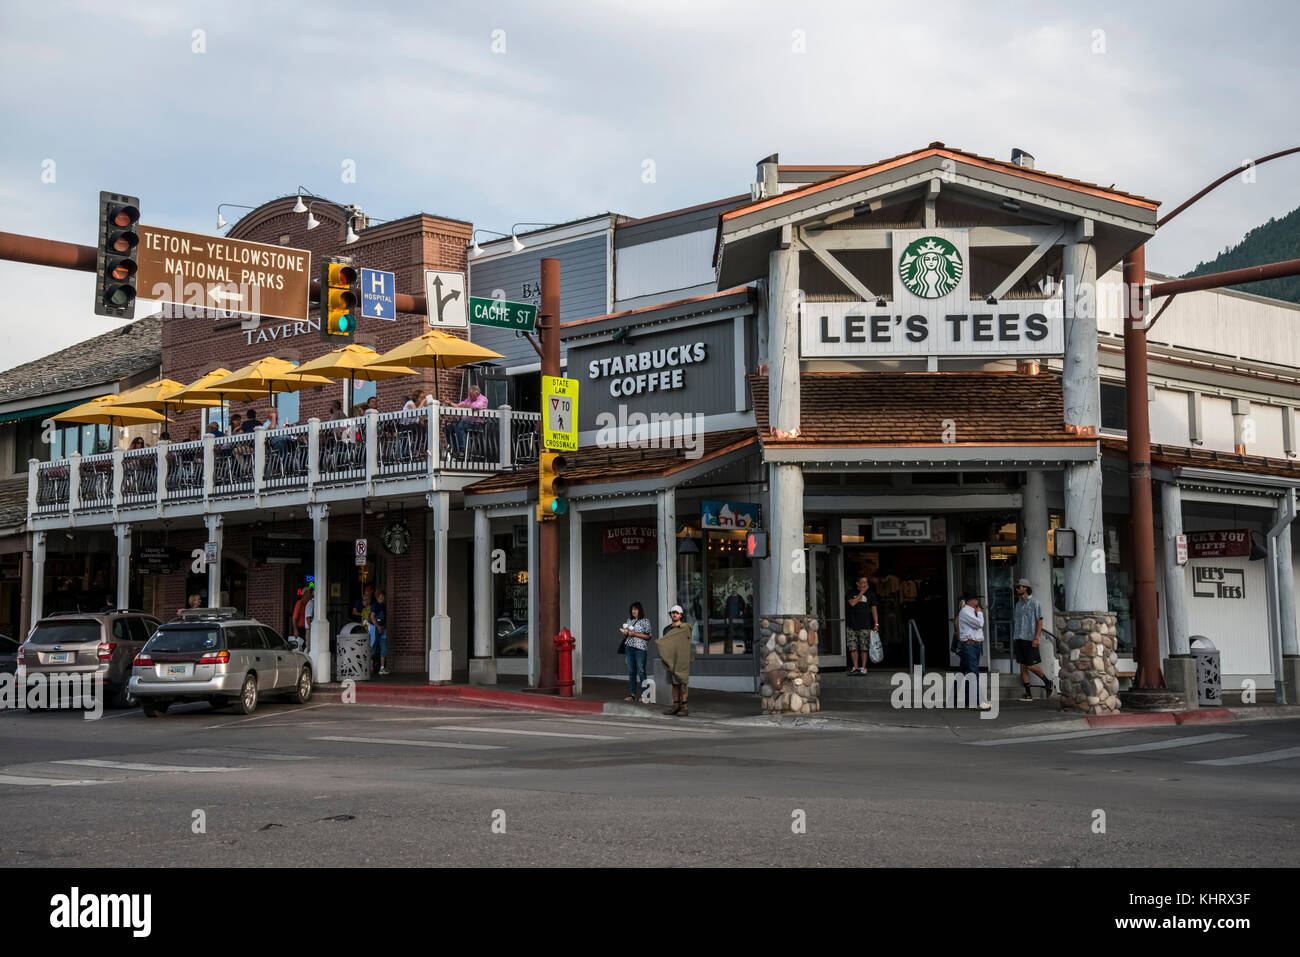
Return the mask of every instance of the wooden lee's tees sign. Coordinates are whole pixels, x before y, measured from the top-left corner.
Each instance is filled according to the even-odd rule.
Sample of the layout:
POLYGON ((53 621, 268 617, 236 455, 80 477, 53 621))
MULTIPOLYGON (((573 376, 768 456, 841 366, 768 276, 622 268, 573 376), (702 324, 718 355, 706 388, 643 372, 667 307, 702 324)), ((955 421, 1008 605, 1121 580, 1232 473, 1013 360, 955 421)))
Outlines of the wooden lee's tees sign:
POLYGON ((308 310, 311 253, 305 250, 185 232, 159 227, 141 225, 139 232, 137 288, 139 299, 165 302, 203 312, 213 312, 242 317, 259 316, 306 322, 308 310))

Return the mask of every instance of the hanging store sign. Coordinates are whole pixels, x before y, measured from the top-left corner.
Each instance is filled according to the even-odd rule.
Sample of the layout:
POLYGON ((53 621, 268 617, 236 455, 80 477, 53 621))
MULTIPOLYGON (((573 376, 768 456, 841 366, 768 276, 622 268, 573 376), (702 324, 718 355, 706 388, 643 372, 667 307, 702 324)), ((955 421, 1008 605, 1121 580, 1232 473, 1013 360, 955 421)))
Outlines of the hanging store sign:
POLYGON ((701 505, 701 528, 728 529, 762 528, 761 509, 759 504, 715 501, 704 501, 701 505))
POLYGON ((930 541, 932 536, 931 519, 927 517, 879 516, 872 519, 872 540, 876 542, 903 541, 930 541))
POLYGON ((682 389, 686 381, 686 367, 703 363, 708 359, 708 344, 703 341, 687 341, 588 360, 588 379, 604 385, 607 379, 609 394, 614 397, 623 397, 682 389))
POLYGON ((1189 555, 1191 559, 1219 558, 1224 557, 1248 557, 1251 553, 1251 532, 1247 529, 1220 530, 1191 532, 1187 534, 1189 555))
POLYGON ((607 554, 625 552, 638 552, 653 551, 657 545, 657 529, 655 525, 637 524, 610 524, 605 527, 603 539, 603 552, 607 554))
POLYGON ((252 540, 251 549, 254 562, 261 564, 302 564, 311 565, 314 561, 314 544, 312 540, 271 537, 259 537, 252 540))

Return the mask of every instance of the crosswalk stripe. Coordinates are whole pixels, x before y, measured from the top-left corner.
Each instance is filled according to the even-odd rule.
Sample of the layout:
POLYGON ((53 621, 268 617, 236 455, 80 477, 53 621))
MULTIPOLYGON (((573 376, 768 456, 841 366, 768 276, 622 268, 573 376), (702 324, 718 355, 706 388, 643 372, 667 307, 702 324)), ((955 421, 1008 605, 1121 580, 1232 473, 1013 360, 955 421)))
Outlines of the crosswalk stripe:
POLYGON ((1191 763, 1216 766, 1226 766, 1265 763, 1280 761, 1300 757, 1300 747, 1291 748, 1225 758, 1196 761, 1191 763))
POLYGON ((316 756, 310 755, 270 753, 248 749, 230 748, 194 748, 185 750, 181 753, 211 756, 241 760, 293 761, 314 760, 316 756))
POLYGON ((97 759, 70 759, 51 762, 51 763, 90 767, 153 772, 176 772, 201 773, 244 771, 250 769, 241 767, 205 767, 170 765, 130 762, 121 762, 97 759))
POLYGON ((617 728, 642 729, 678 734, 702 734, 713 735, 725 733, 721 730, 703 727, 685 726, 665 722, 661 724, 653 723, 628 721, 616 718, 605 719, 607 720, 575 718, 558 719, 568 723, 572 723, 599 726, 612 729, 617 728))
POLYGON ((59 779, 0 774, 0 785, 6 784, 21 786, 48 786, 52 787, 67 786, 82 786, 114 783, 113 779, 94 780, 88 779, 59 779))
POLYGON ((424 741, 405 739, 342 736, 325 736, 313 738, 313 740, 407 746, 472 750, 501 750, 503 746, 424 741))
POLYGON ((595 740, 621 740, 617 735, 604 735, 580 733, 482 727, 456 726, 441 725, 428 730, 441 732, 448 731, 494 734, 502 734, 595 740))
POLYGON ((1011 744, 1020 744, 1059 740, 1069 740, 1094 736, 1126 733, 1139 729, 1133 728, 1124 728, 1120 729, 1099 729, 1038 735, 1028 734, 1019 737, 990 740, 974 741, 968 743, 977 746, 993 746, 1011 744))
POLYGON ((1190 746, 1243 737, 1239 734, 1219 733, 1206 734, 1125 746, 1078 750, 1072 752, 1079 754, 1103 755, 1164 750, 1190 746))

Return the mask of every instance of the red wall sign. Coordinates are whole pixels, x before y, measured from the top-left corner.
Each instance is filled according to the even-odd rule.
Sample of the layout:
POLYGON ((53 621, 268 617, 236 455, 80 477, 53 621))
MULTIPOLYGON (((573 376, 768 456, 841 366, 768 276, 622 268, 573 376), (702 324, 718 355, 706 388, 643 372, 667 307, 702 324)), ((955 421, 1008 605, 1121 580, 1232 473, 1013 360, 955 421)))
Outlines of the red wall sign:
POLYGON ((1187 534, 1190 559, 1197 559, 1231 557, 1248 557, 1251 552, 1251 532, 1247 529, 1223 530, 1191 532, 1187 534))
POLYGON ((657 539, 657 529, 655 525, 633 524, 610 524, 605 527, 603 553, 650 551, 656 549, 657 539))

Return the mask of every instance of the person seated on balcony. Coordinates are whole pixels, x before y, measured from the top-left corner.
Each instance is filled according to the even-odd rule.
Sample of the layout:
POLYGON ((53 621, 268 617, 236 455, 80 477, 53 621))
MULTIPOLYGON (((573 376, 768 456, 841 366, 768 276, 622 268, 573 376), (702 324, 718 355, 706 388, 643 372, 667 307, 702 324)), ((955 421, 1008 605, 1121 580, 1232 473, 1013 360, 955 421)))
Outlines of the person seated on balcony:
POLYGON ((199 428, 196 426, 191 426, 186 435, 185 441, 190 442, 199 440, 200 438, 199 428))
POLYGON ((143 437, 137 436, 132 441, 130 445, 130 450, 145 449, 145 442, 143 437))
POLYGON ((345 413, 342 401, 338 399, 332 401, 326 420, 330 421, 335 420, 343 419, 347 417, 345 413))
POLYGON ((243 422, 240 427, 240 431, 244 433, 253 433, 259 425, 260 418, 255 408, 248 409, 243 422))
POLYGON ((371 395, 367 400, 362 414, 371 410, 378 412, 380 411, 377 399, 377 395, 371 395))
MULTIPOLYGON (((478 417, 463 417, 453 424, 449 424, 444 430, 449 445, 454 455, 463 455, 466 449, 468 432, 483 432, 485 420, 478 417)), ((478 410, 488 409, 488 401, 477 385, 470 385, 467 398, 457 403, 456 406, 478 410)))
POLYGON ((221 431, 219 422, 213 421, 207 425, 207 434, 211 435, 214 437, 221 437, 225 434, 221 431))
POLYGON ((242 431, 241 426, 241 418, 239 413, 231 411, 229 418, 229 430, 228 434, 233 435, 242 431))

